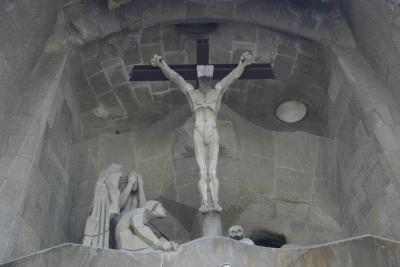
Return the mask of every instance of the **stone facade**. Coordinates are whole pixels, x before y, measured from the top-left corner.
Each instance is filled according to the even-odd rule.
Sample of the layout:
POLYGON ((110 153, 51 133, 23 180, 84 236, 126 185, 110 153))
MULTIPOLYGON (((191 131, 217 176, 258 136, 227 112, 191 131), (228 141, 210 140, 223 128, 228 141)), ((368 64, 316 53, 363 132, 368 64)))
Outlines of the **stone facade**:
POLYGON ((131 3, 113 12, 109 12, 106 5, 98 0, 81 0, 77 1, 68 1, 63 10, 76 29, 76 34, 85 44, 122 31, 131 31, 140 28, 146 28, 161 22, 167 25, 179 22, 210 20, 226 22, 235 21, 239 22, 254 23, 262 27, 273 28, 306 38, 320 41, 325 40, 336 42, 347 42, 350 36, 348 31, 342 28, 341 15, 334 0, 330 1, 304 1, 300 2, 292 1, 236 0, 217 0, 213 1, 191 0, 140 0, 131 3))
POLYGON ((400 48, 400 22, 399 18, 400 14, 399 4, 397 0, 366 1, 358 0, 352 0, 350 1, 341 1, 342 9, 348 20, 358 46, 363 55, 368 61, 372 68, 378 73, 379 77, 384 83, 397 101, 400 102, 400 93, 397 86, 400 82, 399 72, 400 48))
POLYGON ((332 101, 328 106, 330 110, 330 131, 335 138, 336 162, 336 171, 338 183, 338 193, 343 222, 349 235, 356 235, 366 233, 371 233, 397 239, 399 238, 398 223, 400 212, 396 207, 400 190, 399 184, 398 153, 399 145, 398 120, 399 108, 398 104, 384 85, 376 76, 366 61, 357 50, 335 47, 332 51, 332 75, 331 84, 329 88, 332 101))
POLYGON ((2 34, 0 38, 0 132, 0 147, 3 142, 3 135, 7 135, 5 127, 18 100, 21 90, 26 84, 27 79, 31 74, 41 55, 46 42, 51 32, 57 17, 57 13, 62 4, 62 0, 50 1, 45 1, 33 4, 26 2, 21 2, 13 0, 0 2, 0 31, 2 34))
MULTIPOLYGON (((226 231, 233 224, 242 224, 249 234, 258 229, 274 230, 285 235, 290 242, 300 244, 315 244, 343 237, 338 206, 334 168, 328 165, 334 164, 334 142, 330 139, 302 132, 273 132, 258 126, 242 118, 223 105, 218 126, 221 139, 218 173, 221 184, 220 200, 225 210, 223 217, 223 225, 226 231)), ((166 202, 165 207, 177 221, 175 236, 179 239, 191 238, 186 233, 192 229, 200 199, 196 183, 199 178, 193 144, 193 118, 183 119, 181 125, 171 130, 169 122, 175 120, 171 114, 148 130, 139 132, 122 134, 108 133, 78 143, 72 151, 71 171, 74 175, 76 183, 73 222, 71 227, 74 231, 76 243, 81 238, 85 220, 91 200, 97 174, 111 162, 117 162, 124 165, 126 174, 132 166, 143 174, 146 196, 150 199, 159 199, 166 202)))
MULTIPOLYGON (((31 3, 8 0, 0 4, 0 29, 3 34, 0 44, 0 262, 66 242, 81 243, 85 218, 88 214, 95 181, 99 171, 112 162, 123 164, 125 174, 132 167, 143 173, 146 195, 161 201, 168 211, 168 221, 156 226, 175 240, 185 242, 193 238, 191 234, 198 207, 197 174, 192 137, 193 122, 185 98, 172 84, 165 82, 130 83, 127 75, 134 64, 146 64, 153 53, 162 54, 168 63, 195 63, 195 37, 181 35, 174 29, 172 23, 205 19, 220 22, 219 29, 210 35, 210 63, 234 63, 245 49, 252 51, 258 62, 272 62, 278 79, 274 81, 238 81, 226 95, 220 115, 221 150, 219 164, 224 227, 241 223, 249 233, 260 228, 283 233, 291 243, 314 244, 366 233, 399 239, 399 183, 400 117, 398 83, 397 19, 398 1, 343 1, 342 6, 352 28, 358 47, 355 47, 351 34, 333 1, 309 1, 299 5, 292 1, 265 1, 137 0, 111 12, 96 0, 70 1, 59 15, 53 34, 44 45, 54 23, 59 1, 31 3), (310 112, 304 121, 291 125, 282 124, 274 117, 274 110, 281 101, 295 98, 307 103, 310 112)), ((359 250, 348 242, 345 249, 333 245, 321 250, 297 250, 295 259, 306 263, 330 259, 338 266, 393 266, 398 256, 376 248, 396 246, 387 241, 365 240, 358 243, 372 253, 358 254, 359 250)), ((95 252, 78 246, 68 245, 64 257, 95 252)), ((288 252, 257 249, 245 255, 265 257, 288 252)), ((219 240, 199 241, 199 246, 215 248, 230 246, 219 240)), ((33 256, 16 264, 35 266, 30 260, 34 259, 40 264, 48 259, 33 256)), ((164 261, 155 255, 154 262, 164 261)))
MULTIPOLYGON (((153 54, 161 54, 169 64, 195 64, 196 37, 184 35, 177 31, 174 26, 156 25, 131 32, 121 32, 103 40, 90 43, 82 48, 82 68, 76 70, 75 91, 79 103, 84 130, 83 139, 104 132, 125 132, 144 128, 187 103, 186 98, 172 82, 129 82, 128 74, 135 64, 150 64, 150 59, 153 54), (101 105, 107 110, 108 116, 104 118, 95 117, 93 110, 101 105)), ((253 80, 236 82, 223 98, 223 102, 245 118, 261 126, 275 130, 302 130, 324 136, 323 120, 326 116, 323 107, 327 99, 328 70, 325 66, 322 46, 312 41, 243 23, 233 24, 221 24, 217 31, 207 36, 210 40, 210 63, 237 63, 241 54, 245 51, 250 51, 258 62, 269 62, 273 64, 277 80, 253 80), (288 99, 300 99, 308 106, 308 119, 290 127, 276 119, 275 110, 278 104, 288 99)))
POLYGON ((91 248, 75 244, 67 244, 1 265, 1 267, 48 267, 61 266, 65 267, 104 266, 116 265, 121 267, 136 266, 207 267, 223 266, 227 264, 237 267, 273 266, 280 267, 294 266, 303 267, 317 266, 348 267, 378 267, 397 266, 400 256, 400 244, 394 241, 382 239, 372 236, 364 236, 362 237, 310 247, 275 249, 252 246, 221 237, 213 238, 203 238, 183 245, 177 252, 169 253, 129 253, 113 250, 91 248))
POLYGON ((1 228, 0 237, 2 241, 0 247, 0 257, 2 261, 24 255, 47 247, 66 242, 70 236, 69 229, 70 212, 68 188, 69 184, 68 166, 70 145, 79 138, 80 128, 71 88, 69 67, 73 60, 65 49, 58 49, 59 43, 56 38, 50 38, 33 72, 26 80, 26 86, 19 90, 19 97, 13 108, 6 128, 3 149, 0 159, 0 198, 1 228))
POLYGON ((2 253, 8 258, 18 256, 67 241, 69 234, 69 201, 68 196, 69 176, 66 172, 69 158, 69 147, 79 135, 79 129, 77 132, 77 117, 73 118, 73 113, 67 99, 69 82, 64 69, 66 54, 50 54, 43 54, 34 76, 30 81, 33 86, 36 82, 41 84, 47 79, 52 79, 47 88, 29 87, 23 94, 13 114, 12 122, 8 128, 9 137, 5 154, 1 158, 1 204, 2 214, 6 214, 1 221, 4 231, 1 236, 2 240, 2 253), (48 67, 55 68, 55 72, 48 73, 48 67), (49 230, 55 233, 49 235, 49 230), (50 64, 47 60, 51 60, 50 64))

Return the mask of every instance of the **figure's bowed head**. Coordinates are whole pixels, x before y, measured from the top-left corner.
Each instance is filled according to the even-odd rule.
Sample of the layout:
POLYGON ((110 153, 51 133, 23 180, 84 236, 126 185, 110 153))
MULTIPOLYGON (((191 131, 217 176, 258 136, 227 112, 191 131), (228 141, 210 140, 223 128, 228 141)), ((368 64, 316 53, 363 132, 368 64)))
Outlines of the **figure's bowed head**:
POLYGON ((164 208, 160 202, 154 200, 150 200, 145 203, 145 209, 151 214, 153 218, 162 218, 166 217, 166 212, 164 208))

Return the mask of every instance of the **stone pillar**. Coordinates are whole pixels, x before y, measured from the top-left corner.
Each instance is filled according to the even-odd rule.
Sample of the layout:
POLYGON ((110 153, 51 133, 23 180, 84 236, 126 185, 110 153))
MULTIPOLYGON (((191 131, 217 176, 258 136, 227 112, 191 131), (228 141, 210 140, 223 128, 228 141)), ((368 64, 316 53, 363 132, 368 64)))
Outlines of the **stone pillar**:
MULTIPOLYGON (((198 238, 208 236, 223 236, 221 213, 218 213, 214 211, 209 211, 206 213, 198 213, 192 228, 192 238, 198 238)), ((209 190, 208 192, 208 196, 209 204, 208 202, 209 208, 211 205, 211 195, 209 190)))
POLYGON ((199 227, 199 233, 200 237, 211 236, 222 236, 223 234, 222 225, 221 214, 214 211, 209 211, 209 212, 205 214, 201 213, 196 217, 198 217, 199 227))

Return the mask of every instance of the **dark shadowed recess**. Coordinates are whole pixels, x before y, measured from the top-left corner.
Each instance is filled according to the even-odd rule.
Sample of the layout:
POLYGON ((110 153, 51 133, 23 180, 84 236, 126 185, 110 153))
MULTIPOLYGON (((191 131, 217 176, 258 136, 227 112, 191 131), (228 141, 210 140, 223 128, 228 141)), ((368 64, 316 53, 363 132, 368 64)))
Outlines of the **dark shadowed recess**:
POLYGON ((266 247, 279 248, 286 244, 287 244, 286 238, 284 235, 270 231, 266 230, 256 230, 250 237, 250 239, 254 241, 255 245, 260 246, 266 247))

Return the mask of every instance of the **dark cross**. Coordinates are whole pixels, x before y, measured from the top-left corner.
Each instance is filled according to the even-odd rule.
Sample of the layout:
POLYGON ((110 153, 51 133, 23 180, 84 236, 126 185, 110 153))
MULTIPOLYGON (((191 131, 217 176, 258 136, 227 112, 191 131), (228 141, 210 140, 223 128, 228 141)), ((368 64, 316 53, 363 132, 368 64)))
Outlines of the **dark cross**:
MULTIPOLYGON (((171 68, 179 74, 186 80, 197 80, 197 72, 196 65, 209 65, 209 46, 208 39, 199 39, 197 42, 197 64, 188 64, 170 65, 171 68)), ((130 81, 166 81, 167 79, 159 68, 148 65, 135 65, 130 74, 130 81)), ((246 67, 240 79, 275 79, 271 64, 267 63, 259 64, 257 62, 246 67)), ((213 64, 214 66, 213 80, 221 80, 233 70, 238 64, 213 64)))

